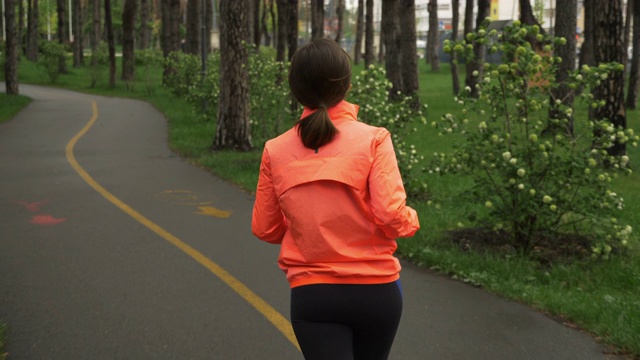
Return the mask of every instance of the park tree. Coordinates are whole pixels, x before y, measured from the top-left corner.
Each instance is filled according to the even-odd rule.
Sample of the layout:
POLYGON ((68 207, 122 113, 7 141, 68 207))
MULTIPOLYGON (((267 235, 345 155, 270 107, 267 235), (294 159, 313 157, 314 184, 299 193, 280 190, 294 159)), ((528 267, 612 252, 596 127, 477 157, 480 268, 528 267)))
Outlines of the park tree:
POLYGON ((439 41, 439 33, 438 26, 439 22, 437 9, 438 5, 437 0, 430 0, 428 4, 429 22, 429 26, 427 44, 427 49, 425 59, 427 63, 431 64, 431 70, 435 72, 435 71, 439 71, 440 66, 439 61, 438 53, 439 41))
POLYGON ((640 0, 629 0, 634 2, 633 5, 633 44, 631 57, 629 81, 626 102, 627 109, 636 109, 638 101, 640 86, 640 0))
POLYGON ((252 0, 252 29, 253 43, 255 47, 256 51, 258 51, 261 44, 261 38, 260 17, 261 0, 252 0))
POLYGON ((139 18, 140 24, 140 30, 138 46, 139 49, 144 50, 149 48, 151 44, 151 31, 152 29, 150 25, 150 0, 140 0, 140 14, 139 18))
MULTIPOLYGON (((466 78, 465 83, 469 90, 472 97, 478 97, 478 90, 476 86, 482 77, 484 60, 485 60, 486 46, 478 42, 473 42, 473 50, 474 56, 472 60, 467 61, 466 68, 466 78)), ((478 9, 475 28, 479 29, 489 14, 490 6, 490 0, 478 0, 478 9)))
MULTIPOLYGON (((623 7, 622 0, 610 0, 608 1, 595 1, 594 6, 595 21, 594 36, 594 52, 596 64, 615 62, 623 65, 625 53, 623 46, 623 7)), ((605 119, 618 128, 626 129, 626 112, 624 104, 624 71, 611 72, 606 79, 602 79, 600 84, 593 91, 594 98, 602 103, 594 110, 593 115, 595 120, 605 119)), ((620 156, 626 154, 626 145, 616 141, 612 146, 607 149, 610 155, 620 156)))
POLYGON ((134 79, 135 59, 134 61, 135 31, 136 5, 136 0, 125 0, 122 16, 122 22, 123 26, 122 30, 123 34, 122 43, 122 80, 127 81, 131 81, 134 79))
MULTIPOLYGON (((56 0, 57 22, 58 27, 57 30, 57 38, 59 43, 65 45, 68 43, 68 39, 66 17, 66 0, 56 0)), ((64 56, 61 56, 59 60, 59 73, 67 73, 66 66, 64 56)))
POLYGON ((343 23, 344 19, 345 4, 345 0, 337 0, 336 9, 337 23, 338 21, 336 34, 335 41, 340 44, 343 33, 343 29, 344 25, 343 23))
MULTIPOLYGON (((287 21, 288 22, 287 26, 288 48, 288 60, 290 61, 294 54, 297 50, 298 40, 298 0, 287 0, 289 1, 287 21)), ((292 103, 297 104, 295 101, 292 103)))
MULTIPOLYGON (((361 48, 362 50, 362 42, 364 30, 364 0, 358 0, 357 16, 356 25, 356 36, 354 50, 354 61, 357 66, 360 61, 362 53, 361 48)), ((384 11, 383 16, 384 18, 384 11)))
POLYGON ((623 33, 624 38, 623 43, 623 48, 625 52, 624 62, 625 70, 628 66, 628 58, 629 60, 628 48, 630 44, 631 39, 630 38, 631 27, 633 18, 633 14, 634 2, 633 0, 626 1, 625 14, 624 18, 625 20, 623 33))
POLYGON ((83 11, 82 0, 72 0, 72 17, 73 39, 74 37, 73 46, 73 67, 78 67, 82 66, 84 62, 83 45, 83 11))
POLYGON ((18 72, 18 46, 16 26, 15 5, 16 0, 4 0, 5 7, 4 18, 5 33, 6 37, 5 46, 5 78, 6 94, 19 95, 18 72))
MULTIPOLYGON (((531 5, 530 0, 519 0, 520 14, 520 20, 522 24, 527 25, 536 25, 542 30, 542 26, 536 18, 534 14, 533 9, 531 5)), ((559 4, 555 5, 558 6, 559 4)))
POLYGON ((27 42, 26 55, 27 59, 34 62, 38 60, 38 39, 39 35, 38 31, 39 17, 39 5, 38 0, 30 0, 28 9, 27 42))
POLYGON ((397 0, 382 0, 382 16, 381 21, 382 33, 384 37, 385 55, 385 67, 387 78, 391 83, 391 87, 389 90, 389 98, 393 100, 399 99, 398 93, 402 91, 403 87, 403 82, 401 67, 401 48, 400 37, 399 14, 399 4, 397 0))
MULTIPOLYGON (((180 0, 162 0, 161 6, 162 26, 161 41, 164 59, 167 59, 170 53, 180 50, 180 0)), ((174 71, 166 61, 165 64, 163 74, 163 83, 167 81, 168 76, 174 71)))
MULTIPOLYGON (((92 0, 92 25, 91 44, 91 48, 92 54, 97 54, 99 45, 101 40, 101 5, 100 0, 92 0)), ((97 61, 97 57, 92 55, 91 64, 96 65, 97 61)))
POLYGON ((404 25, 401 28, 400 42, 401 50, 401 66, 403 89, 403 93, 411 98, 411 106, 417 110, 420 106, 419 99, 417 95, 419 88, 417 55, 416 34, 415 0, 401 0, 400 3, 399 15, 400 23, 404 25))
POLYGON ((107 35, 108 54, 109 62, 109 87, 114 88, 116 84, 116 69, 115 46, 115 37, 113 28, 112 17, 112 11, 111 0, 104 0, 104 5, 105 9, 104 13, 105 17, 105 27, 107 35))
MULTIPOLYGON (((451 52, 451 64, 452 86, 454 95, 457 95, 460 91, 460 82, 459 77, 457 56, 456 52, 451 52)), ((451 41, 454 42, 458 40, 459 14, 459 0, 452 0, 452 30, 451 41)))
POLYGON ((266 46, 271 46, 271 36, 268 30, 268 28, 267 23, 268 23, 267 19, 268 9, 273 6, 273 1, 275 0, 264 0, 262 8, 261 21, 261 26, 260 24, 262 36, 264 37, 266 46))
POLYGON ((595 25, 594 8, 594 2, 597 0, 584 0, 583 6, 584 8, 584 18, 583 41, 580 48, 579 61, 579 66, 587 65, 591 66, 595 65, 594 44, 594 29, 595 25))
POLYGON ((222 1, 220 8, 221 19, 220 26, 220 91, 218 100, 217 128, 212 150, 230 149, 234 150, 247 151, 252 148, 250 131, 249 114, 249 84, 247 67, 248 59, 248 50, 243 43, 248 36, 247 15, 248 0, 238 0, 234 1, 222 1))
POLYGON ((365 0, 365 8, 366 6, 365 15, 365 51, 364 55, 365 69, 372 65, 375 57, 374 52, 374 32, 373 17, 374 5, 373 0, 365 0))
POLYGON ((311 21, 312 39, 324 38, 324 0, 311 0, 311 21))
POLYGON ((473 31, 473 24, 474 4, 474 0, 466 0, 465 7, 465 12, 463 28, 463 34, 466 39, 467 35, 473 31))
MULTIPOLYGON (((566 44, 555 48, 554 55, 562 59, 562 62, 558 65, 556 73, 556 80, 559 86, 551 90, 551 100, 553 104, 559 102, 564 106, 573 108, 574 96, 574 90, 567 85, 567 81, 572 73, 575 69, 576 59, 576 46, 575 31, 577 23, 577 0, 566 0, 557 2, 556 7, 556 13, 554 35, 566 39, 566 44)), ((550 118, 555 119, 561 118, 556 107, 550 107, 550 118)), ((567 126, 569 133, 573 134, 573 117, 570 115, 567 126)))
POLYGON ((17 33, 18 50, 21 54, 24 45, 23 40, 24 36, 23 35, 23 31, 25 27, 24 20, 25 20, 25 16, 24 1, 22 0, 18 0, 17 2, 18 6, 17 33))
POLYGON ((285 56, 287 46, 288 10, 288 0, 277 0, 277 15, 278 19, 277 23, 276 54, 276 61, 284 62, 285 56))
POLYGON ((202 0, 191 0, 187 2, 186 32, 185 52, 198 56, 200 54, 201 38, 201 15, 203 10, 202 7, 202 0))

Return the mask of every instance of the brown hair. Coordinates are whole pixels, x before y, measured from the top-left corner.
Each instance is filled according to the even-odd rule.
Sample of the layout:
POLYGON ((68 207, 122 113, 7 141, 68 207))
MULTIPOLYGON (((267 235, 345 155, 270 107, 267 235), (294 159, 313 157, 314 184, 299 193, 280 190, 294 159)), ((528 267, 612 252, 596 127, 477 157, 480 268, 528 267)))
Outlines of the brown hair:
POLYGON ((318 39, 306 44, 297 50, 292 58, 289 74, 289 83, 292 93, 302 105, 311 109, 318 109, 314 113, 297 121, 298 133, 305 147, 315 149, 330 142, 338 131, 329 118, 328 109, 336 105, 343 100, 350 86, 351 80, 351 65, 349 55, 335 42, 328 39, 318 39))

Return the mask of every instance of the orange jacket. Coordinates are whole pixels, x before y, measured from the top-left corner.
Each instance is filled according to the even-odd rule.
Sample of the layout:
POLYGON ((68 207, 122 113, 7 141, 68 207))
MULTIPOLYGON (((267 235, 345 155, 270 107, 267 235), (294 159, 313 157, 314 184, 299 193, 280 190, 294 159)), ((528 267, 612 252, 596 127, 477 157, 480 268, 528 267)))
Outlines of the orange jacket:
MULTIPOLYGON (((405 204, 406 196, 389 132, 357 121, 358 106, 343 101, 329 110, 329 115, 339 132, 333 140, 316 151, 304 147, 295 128, 266 143, 262 158, 252 221, 253 234, 264 241, 281 245, 278 262, 292 287, 309 284, 326 283, 365 284, 393 282, 399 278, 400 264, 393 254, 397 247, 395 237, 410 237, 420 228, 416 212, 405 204)), ((305 108, 302 118, 313 112, 305 108)))

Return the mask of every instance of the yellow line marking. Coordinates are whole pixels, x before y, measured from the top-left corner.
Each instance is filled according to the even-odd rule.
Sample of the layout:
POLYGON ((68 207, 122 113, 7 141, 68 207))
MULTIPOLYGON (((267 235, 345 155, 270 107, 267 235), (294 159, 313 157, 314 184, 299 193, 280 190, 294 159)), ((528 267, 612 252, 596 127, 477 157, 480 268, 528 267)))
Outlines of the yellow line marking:
POLYGON ((198 207, 199 211, 198 212, 194 212, 194 214, 209 216, 211 216, 219 218, 229 218, 232 213, 229 211, 221 210, 211 206, 200 206, 198 207))
POLYGON ((291 324, 286 318, 241 282, 221 267, 198 251, 145 217, 116 197, 95 181, 78 163, 73 152, 75 144, 91 128, 98 118, 98 110, 96 101, 91 101, 93 114, 91 119, 80 132, 75 135, 66 146, 66 156, 68 161, 78 174, 83 178, 85 182, 109 201, 133 218, 182 251, 206 268, 231 288, 269 321, 300 351, 300 348, 295 337, 291 324))

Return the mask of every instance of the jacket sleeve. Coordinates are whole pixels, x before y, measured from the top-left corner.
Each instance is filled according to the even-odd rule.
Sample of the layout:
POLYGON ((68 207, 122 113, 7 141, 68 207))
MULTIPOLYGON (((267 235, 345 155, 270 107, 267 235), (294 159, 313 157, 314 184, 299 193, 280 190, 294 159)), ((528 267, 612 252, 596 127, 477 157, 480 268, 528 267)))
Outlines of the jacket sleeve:
POLYGON ((373 164, 369 177, 369 186, 371 197, 372 209, 376 224, 380 227, 389 238, 408 237, 413 236, 420 227, 416 211, 406 205, 406 195, 390 135, 387 130, 382 129, 372 145, 374 154, 373 164))
POLYGON ((252 218, 252 231, 255 236, 264 241, 275 244, 281 243, 287 228, 287 222, 281 209, 279 204, 273 184, 270 161, 267 149, 265 148, 262 157, 258 182, 256 193, 256 198, 253 209, 252 218))

